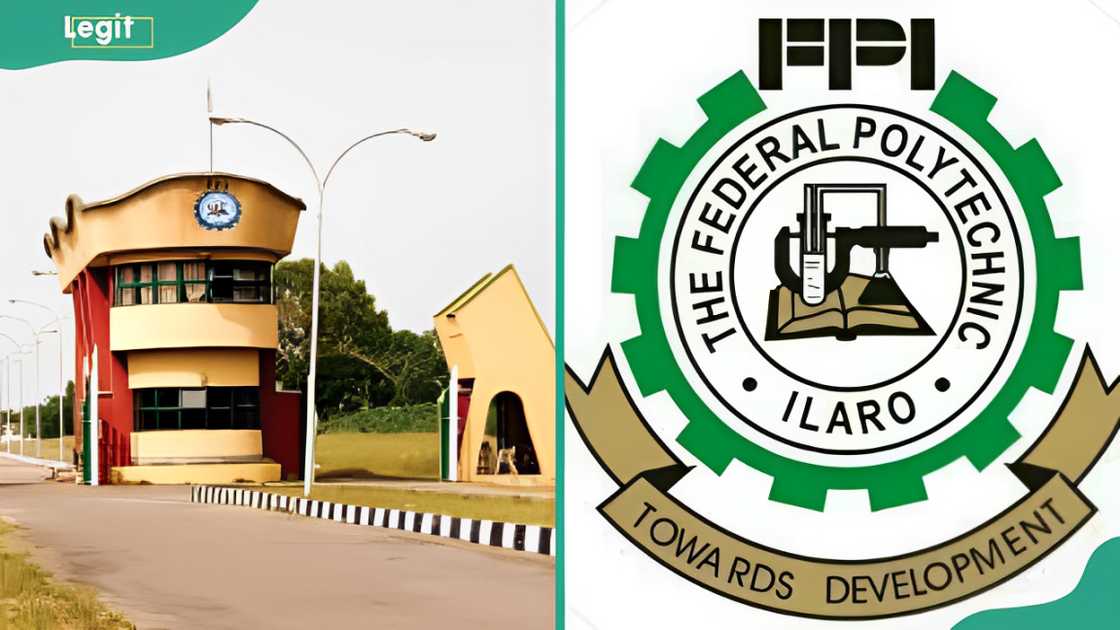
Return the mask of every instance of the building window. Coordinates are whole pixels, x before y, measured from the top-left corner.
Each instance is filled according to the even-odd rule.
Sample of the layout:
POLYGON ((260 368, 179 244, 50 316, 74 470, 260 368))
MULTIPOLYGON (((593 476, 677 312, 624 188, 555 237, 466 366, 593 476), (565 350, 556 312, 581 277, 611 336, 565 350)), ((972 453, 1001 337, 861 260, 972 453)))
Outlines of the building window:
POLYGON ((180 285, 179 270, 179 264, 172 262, 170 263, 160 263, 156 265, 157 273, 158 303, 175 303, 179 302, 179 289, 180 285))
POLYGON ((137 280, 136 270, 134 266, 117 267, 117 293, 116 304, 124 306, 136 304, 136 289, 138 285, 137 280))
POLYGON ((116 270, 116 293, 114 304, 120 306, 143 304, 197 303, 272 303, 271 284, 271 265, 267 263, 236 261, 184 261, 117 265, 116 270))
POLYGON ((266 303, 270 300, 268 269, 264 268, 260 264, 222 261, 212 262, 208 271, 209 277, 209 293, 211 302, 266 303))
POLYGON ((260 429, 259 402, 259 390, 255 387, 210 387, 206 388, 147 388, 133 390, 135 413, 135 431, 195 429, 260 429))
POLYGON ((139 279, 138 283, 139 299, 139 303, 144 304, 153 304, 153 289, 152 285, 153 279, 153 269, 149 266, 144 266, 139 269, 139 279))
POLYGON ((195 303, 206 301, 207 286, 206 277, 206 264, 203 262, 184 262, 182 265, 183 275, 184 297, 186 302, 195 303))

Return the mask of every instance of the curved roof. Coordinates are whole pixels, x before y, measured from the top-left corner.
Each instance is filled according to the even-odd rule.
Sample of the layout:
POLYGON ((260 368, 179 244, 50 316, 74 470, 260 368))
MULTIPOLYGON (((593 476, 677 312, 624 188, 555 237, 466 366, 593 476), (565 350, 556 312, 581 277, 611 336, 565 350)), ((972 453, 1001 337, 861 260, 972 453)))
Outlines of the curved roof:
POLYGON ((213 171, 179 173, 156 178, 115 197, 87 204, 73 193, 66 198, 64 217, 52 217, 49 222, 49 230, 43 237, 44 250, 58 268, 61 287, 66 290, 71 280, 86 266, 107 264, 107 257, 121 252, 224 248, 263 250, 280 257, 290 252, 299 216, 307 207, 303 201, 284 192, 266 181, 237 174, 213 171), (245 211, 235 229, 209 230, 195 222, 194 209, 200 194, 219 189, 235 192, 245 211))
POLYGON ((196 171, 171 174, 152 179, 124 193, 104 200, 86 203, 76 194, 70 194, 65 201, 65 217, 52 217, 49 221, 50 232, 44 235, 44 247, 48 257, 53 257, 52 250, 59 246, 58 236, 59 232, 68 234, 72 231, 75 212, 89 210, 114 204, 125 200, 166 181, 194 177, 219 177, 244 181, 264 186, 299 207, 300 211, 306 210, 306 204, 299 198, 286 193, 267 181, 247 176, 218 171, 196 171))

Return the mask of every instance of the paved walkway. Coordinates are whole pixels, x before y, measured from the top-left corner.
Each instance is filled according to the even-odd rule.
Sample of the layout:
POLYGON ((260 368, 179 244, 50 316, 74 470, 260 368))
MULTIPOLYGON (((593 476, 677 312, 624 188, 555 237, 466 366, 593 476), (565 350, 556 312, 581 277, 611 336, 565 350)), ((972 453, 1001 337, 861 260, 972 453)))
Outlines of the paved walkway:
POLYGON ((4 486, 11 485, 38 483, 50 476, 49 470, 43 467, 31 466, 20 463, 4 457, 0 457, 0 491, 4 490, 4 486))
POLYGON ((121 610, 141 628, 435 628, 444 625, 475 628, 553 628, 553 559, 388 530, 360 527, 231 506, 190 504, 187 487, 147 486, 80 487, 70 483, 42 482, 44 470, 0 458, 0 516, 23 524, 36 561, 62 579, 93 585, 109 604, 121 610))

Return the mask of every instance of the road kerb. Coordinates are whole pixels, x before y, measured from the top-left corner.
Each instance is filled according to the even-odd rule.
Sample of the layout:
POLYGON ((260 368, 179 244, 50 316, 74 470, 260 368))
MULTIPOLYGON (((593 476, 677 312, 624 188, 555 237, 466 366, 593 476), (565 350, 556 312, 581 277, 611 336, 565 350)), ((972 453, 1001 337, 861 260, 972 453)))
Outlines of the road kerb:
POLYGON ((555 530, 550 527, 520 524, 393 509, 354 505, 294 497, 249 489, 202 485, 191 485, 191 503, 236 505, 269 511, 276 511, 345 524, 378 527, 454 539, 477 544, 551 556, 555 556, 555 530))

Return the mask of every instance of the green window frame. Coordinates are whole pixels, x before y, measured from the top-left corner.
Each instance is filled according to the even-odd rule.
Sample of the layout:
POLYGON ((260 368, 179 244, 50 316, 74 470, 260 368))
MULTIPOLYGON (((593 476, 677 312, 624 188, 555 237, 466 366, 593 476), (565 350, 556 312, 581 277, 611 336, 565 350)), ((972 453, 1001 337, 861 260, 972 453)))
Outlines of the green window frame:
POLYGON ((180 277, 182 285, 181 296, 181 302, 197 303, 207 301, 209 283, 207 279, 207 262, 201 261, 185 261, 179 264, 180 277))
POLYGON ((259 387, 210 387, 206 388, 145 388, 133 390, 134 408, 134 431, 197 429, 217 430, 226 429, 260 429, 260 404, 259 387))
POLYGON ((116 292, 115 305, 128 305, 151 304, 155 293, 151 266, 147 266, 149 280, 141 280, 145 265, 118 265, 116 269, 116 292))
POLYGON ((194 261, 166 261, 121 265, 116 266, 114 307, 147 304, 187 303, 273 304, 272 285, 272 264, 256 261, 194 261))
POLYGON ((178 303, 182 301, 182 264, 175 262, 158 262, 152 264, 152 274, 156 297, 155 303, 178 303))

